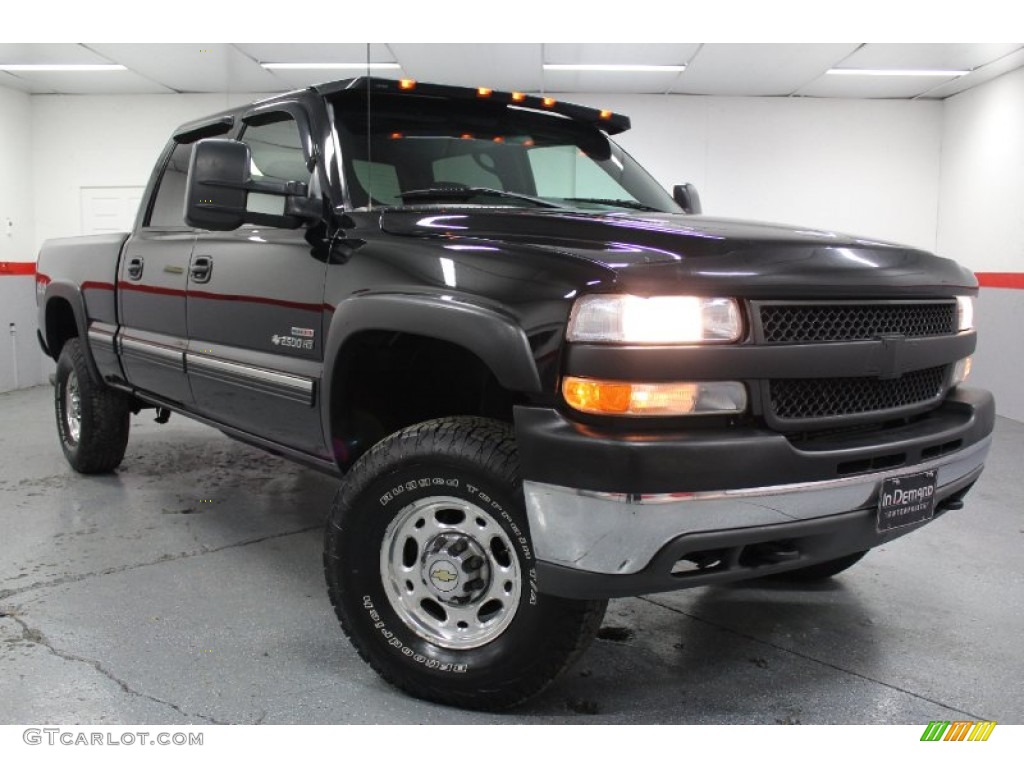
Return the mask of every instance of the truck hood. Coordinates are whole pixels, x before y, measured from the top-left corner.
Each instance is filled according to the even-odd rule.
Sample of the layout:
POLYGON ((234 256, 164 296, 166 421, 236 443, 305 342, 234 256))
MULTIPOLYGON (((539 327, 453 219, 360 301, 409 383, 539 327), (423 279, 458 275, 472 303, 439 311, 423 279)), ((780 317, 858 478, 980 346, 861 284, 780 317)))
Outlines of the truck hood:
POLYGON ((512 256, 525 250, 576 262, 585 261, 594 269, 599 282, 611 288, 644 294, 684 289, 696 292, 728 290, 730 295, 787 297, 792 296, 839 296, 937 295, 969 292, 978 286, 973 274, 952 261, 906 246, 815 229, 701 216, 655 213, 593 213, 576 211, 493 208, 430 208, 384 211, 379 226, 388 234, 428 239, 443 239, 448 249, 463 247, 477 258, 485 253, 496 258, 501 251, 512 256))

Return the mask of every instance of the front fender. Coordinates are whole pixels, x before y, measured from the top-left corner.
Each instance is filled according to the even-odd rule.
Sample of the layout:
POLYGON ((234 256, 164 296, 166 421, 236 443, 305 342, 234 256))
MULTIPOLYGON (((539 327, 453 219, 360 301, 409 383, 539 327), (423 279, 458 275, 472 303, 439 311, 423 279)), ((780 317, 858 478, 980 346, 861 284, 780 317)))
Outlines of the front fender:
POLYGON ((494 308, 481 306, 457 297, 395 292, 356 295, 344 300, 336 307, 327 333, 321 395, 322 418, 325 434, 331 435, 330 404, 338 361, 347 341, 362 331, 384 331, 401 332, 433 338, 458 345, 475 354, 491 371, 502 386, 511 391, 525 393, 541 392, 541 381, 526 334, 513 317, 494 308))

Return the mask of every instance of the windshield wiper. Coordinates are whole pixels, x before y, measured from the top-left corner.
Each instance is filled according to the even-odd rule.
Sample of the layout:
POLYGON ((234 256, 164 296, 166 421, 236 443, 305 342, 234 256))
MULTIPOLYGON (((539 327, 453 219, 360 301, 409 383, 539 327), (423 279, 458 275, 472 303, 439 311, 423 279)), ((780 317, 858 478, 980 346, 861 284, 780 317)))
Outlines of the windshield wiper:
POLYGON ((488 195, 503 198, 526 201, 540 207, 560 208, 564 206, 543 199, 519 193, 484 187, 474 187, 458 185, 442 186, 402 191, 400 195, 403 201, 422 199, 448 199, 463 200, 479 195, 488 195))
POLYGON ((634 210, 653 212, 663 212, 656 208, 633 200, 610 199, 590 198, 577 198, 562 198, 568 202, 578 202, 621 207, 634 210))

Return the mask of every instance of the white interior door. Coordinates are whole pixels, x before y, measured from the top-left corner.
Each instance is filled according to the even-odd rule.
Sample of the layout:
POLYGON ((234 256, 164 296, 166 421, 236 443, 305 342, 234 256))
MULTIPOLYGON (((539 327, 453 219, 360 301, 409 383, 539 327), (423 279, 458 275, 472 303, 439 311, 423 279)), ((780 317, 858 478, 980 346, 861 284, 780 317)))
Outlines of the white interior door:
POLYGON ((138 207, 144 191, 144 187, 84 187, 80 188, 81 200, 81 233, 86 235, 116 232, 131 232, 138 207))

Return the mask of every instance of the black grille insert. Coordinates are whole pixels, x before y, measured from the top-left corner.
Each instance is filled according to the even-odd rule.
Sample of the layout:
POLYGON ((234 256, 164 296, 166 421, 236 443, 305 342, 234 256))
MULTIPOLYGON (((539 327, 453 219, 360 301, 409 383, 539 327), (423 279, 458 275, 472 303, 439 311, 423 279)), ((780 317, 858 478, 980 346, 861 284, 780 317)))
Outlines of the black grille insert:
POLYGON ((760 306, 760 316, 764 343, 832 342, 872 339, 884 334, 902 334, 908 337, 921 337, 956 334, 958 323, 956 301, 933 302, 881 303, 867 304, 769 304, 760 306))
POLYGON ((769 382, 770 401, 772 410, 778 419, 789 420, 828 418, 890 410, 933 401, 941 396, 948 366, 939 366, 908 373, 898 379, 880 379, 872 377, 805 379, 777 379, 769 382))

